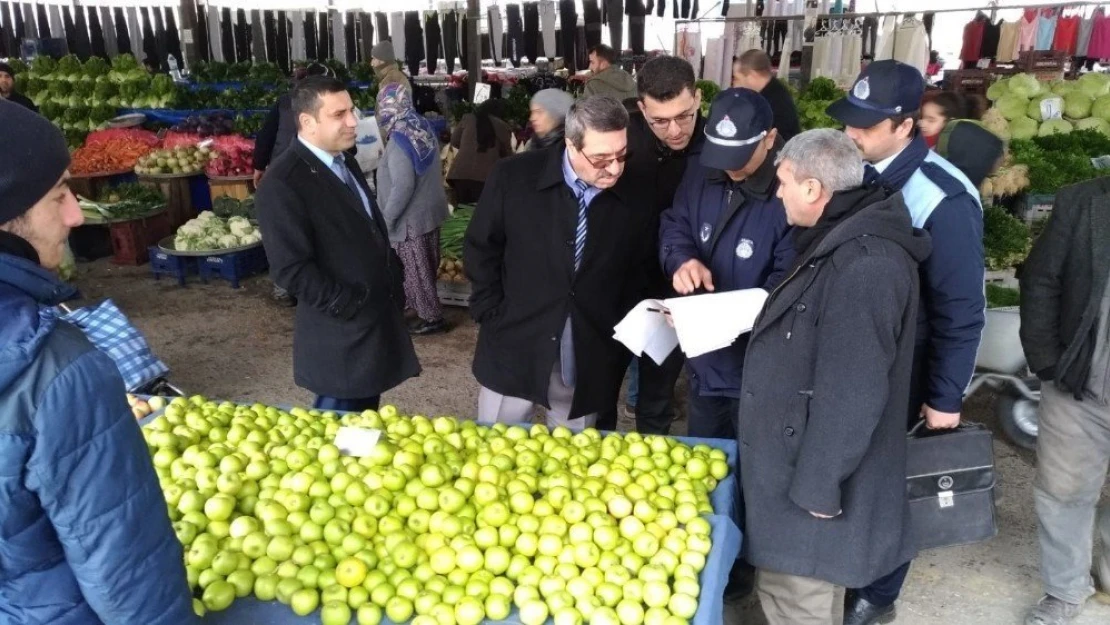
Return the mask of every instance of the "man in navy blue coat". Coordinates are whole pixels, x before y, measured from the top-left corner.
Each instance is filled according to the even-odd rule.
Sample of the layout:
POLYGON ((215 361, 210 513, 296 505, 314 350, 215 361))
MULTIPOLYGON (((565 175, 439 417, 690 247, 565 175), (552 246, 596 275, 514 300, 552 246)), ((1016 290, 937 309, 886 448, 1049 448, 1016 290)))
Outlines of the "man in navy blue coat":
POLYGON ((5 127, 5 149, 0 151, 0 564, 0 623, 80 625, 112 624, 181 625, 197 622, 183 561, 182 546, 172 530, 165 502, 144 438, 126 402, 124 385, 113 361, 90 344, 80 330, 59 319, 53 307, 77 293, 54 274, 61 261, 69 230, 84 221, 76 199, 68 186, 69 154, 62 134, 44 118, 16 104, 0 101, 0 126, 5 127))
MULTIPOLYGON (((677 293, 687 295, 697 292, 719 292, 757 288, 772 289, 783 280, 795 257, 794 246, 782 201, 776 197, 778 184, 774 159, 783 143, 773 125, 773 112, 764 98, 749 89, 729 89, 714 99, 705 129, 706 140, 697 164, 690 161, 671 208, 662 214, 660 232, 660 260, 677 293)), ((730 346, 689 360, 690 382, 688 436, 736 439, 744 356, 747 344, 746 334, 730 346)))
MULTIPOLYGON (((985 317, 983 215, 978 191, 960 170, 928 148, 922 136, 916 134, 916 119, 924 91, 924 81, 916 69, 894 60, 872 62, 860 75, 847 96, 829 105, 828 114, 846 126, 846 134, 857 144, 866 162, 867 180, 901 192, 915 228, 927 230, 933 242, 933 253, 919 265, 921 289, 909 408, 910 423, 924 418, 929 429, 953 428, 959 425, 963 394, 971 380, 985 317)), ((868 625, 893 619, 894 605, 909 569, 909 563, 867 587, 849 595, 845 625, 868 625)))

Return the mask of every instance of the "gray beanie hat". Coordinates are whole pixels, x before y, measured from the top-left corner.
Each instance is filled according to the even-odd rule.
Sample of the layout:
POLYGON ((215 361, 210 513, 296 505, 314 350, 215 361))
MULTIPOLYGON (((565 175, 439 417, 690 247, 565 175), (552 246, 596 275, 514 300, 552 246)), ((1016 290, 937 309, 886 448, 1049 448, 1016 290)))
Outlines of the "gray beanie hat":
POLYGON ((537 92, 531 99, 531 103, 541 108, 554 118, 556 118, 560 123, 564 121, 570 109, 574 103, 574 98, 569 94, 561 90, 553 88, 549 88, 537 92))
POLYGON ((0 97, 0 127, 5 128, 5 147, 0 152, 0 224, 6 223, 23 215, 45 196, 60 180, 70 164, 70 155, 62 132, 45 118, 21 105, 9 102, 0 97))
POLYGON ((397 61, 392 41, 387 40, 385 41, 381 41, 373 46, 371 53, 371 57, 380 61, 389 63, 397 61))

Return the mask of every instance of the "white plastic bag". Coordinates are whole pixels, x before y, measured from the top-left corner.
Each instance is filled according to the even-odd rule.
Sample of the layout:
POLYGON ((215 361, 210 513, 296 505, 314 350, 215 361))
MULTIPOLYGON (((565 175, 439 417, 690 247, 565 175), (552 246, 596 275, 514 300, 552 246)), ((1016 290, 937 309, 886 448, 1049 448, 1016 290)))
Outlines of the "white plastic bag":
POLYGON ((367 116, 359 115, 359 120, 356 129, 356 144, 357 150, 355 158, 359 165, 361 170, 368 178, 377 168, 384 150, 376 118, 372 115, 367 116))

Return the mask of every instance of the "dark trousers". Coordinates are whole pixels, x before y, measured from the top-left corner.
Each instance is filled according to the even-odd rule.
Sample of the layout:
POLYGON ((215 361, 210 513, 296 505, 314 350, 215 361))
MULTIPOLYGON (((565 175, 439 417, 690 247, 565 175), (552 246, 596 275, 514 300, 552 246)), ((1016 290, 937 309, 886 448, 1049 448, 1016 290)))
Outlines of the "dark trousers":
POLYGON ((448 181, 454 192, 456 201, 461 204, 476 204, 478 201, 484 189, 484 181, 459 179, 452 179, 448 181))
MULTIPOLYGON (((890 573, 876 580, 864 588, 857 589, 858 595, 873 605, 884 607, 894 604, 899 597, 912 562, 907 562, 890 573)), ((927 371, 927 345, 917 345, 915 349, 911 375, 911 380, 907 422, 908 428, 912 428, 920 418, 920 411, 926 395, 928 382, 927 371)))
POLYGON ((420 12, 416 11, 406 11, 405 16, 405 61, 412 77, 416 77, 419 73, 420 61, 425 58, 423 35, 420 12))
POLYGON ((317 396, 312 408, 327 411, 360 412, 367 410, 378 410, 380 403, 380 395, 366 398, 346 399, 323 396, 317 396))
POLYGON ((520 67, 525 48, 523 23, 520 5, 512 4, 505 7, 506 11, 507 29, 508 40, 507 43, 507 49, 503 51, 503 55, 511 61, 514 67, 520 67))
MULTIPOLYGON (((358 42, 356 34, 356 24, 357 18, 354 14, 346 15, 342 12, 336 15, 344 26, 345 50, 336 52, 343 54, 347 65, 352 65, 356 63, 358 58, 357 54, 358 42)), ((288 41, 283 39, 284 27, 284 20, 283 13, 279 13, 279 42, 288 41)))
POLYGON ((587 45, 591 47, 601 44, 602 21, 600 8, 598 4, 598 0, 583 0, 583 16, 587 34, 587 45))
POLYGON ((331 58, 331 47, 333 44, 330 28, 330 22, 326 11, 321 11, 317 16, 318 24, 316 42, 317 40, 317 55, 316 59, 323 61, 331 58))
POLYGON ((453 73, 456 60, 459 55, 458 42, 458 21, 456 11, 450 11, 444 14, 443 31, 444 56, 448 73, 453 73))
POLYGON ((639 433, 667 435, 674 419, 675 405, 675 386, 682 372, 685 357, 680 349, 675 349, 661 365, 657 363, 649 357, 643 357, 638 360, 638 370, 639 382, 636 403, 636 428, 639 433))
POLYGON ((616 51, 619 56, 623 49, 623 33, 624 29, 623 16, 615 18, 611 16, 609 19, 609 24, 611 47, 616 51))
POLYGON ((633 54, 644 54, 645 50, 645 29, 646 31, 645 17, 640 16, 638 17, 631 17, 629 21, 629 44, 633 54))
POLYGON ((560 25, 560 34, 562 53, 565 65, 572 74, 579 69, 576 56, 576 35, 577 15, 575 2, 571 0, 563 0, 559 3, 560 25))
POLYGON ((374 16, 377 28, 378 38, 378 42, 389 40, 391 40, 389 30, 389 20, 387 14, 380 12, 375 12, 374 16))
POLYGON ((303 24, 305 43, 306 57, 309 59, 318 59, 317 26, 317 19, 314 12, 306 12, 304 17, 303 24))
POLYGON ((481 41, 472 43, 470 39, 468 24, 469 18, 464 12, 459 19, 460 44, 459 59, 462 69, 469 71, 469 53, 470 45, 479 45, 481 41))
POLYGON ((533 64, 539 56, 540 35, 539 6, 537 2, 524 2, 523 8, 524 48, 524 54, 533 64))
POLYGON ((118 7, 113 9, 114 16, 114 20, 117 42, 117 49, 119 54, 132 53, 132 44, 129 31, 126 22, 125 14, 122 8, 118 7))
POLYGON ((428 13, 425 22, 425 34, 427 70, 430 75, 435 73, 437 69, 442 39, 439 17, 439 13, 428 13))
POLYGON ((736 440, 739 405, 739 399, 715 396, 701 396, 692 384, 688 401, 688 436, 702 438, 716 438, 736 440))

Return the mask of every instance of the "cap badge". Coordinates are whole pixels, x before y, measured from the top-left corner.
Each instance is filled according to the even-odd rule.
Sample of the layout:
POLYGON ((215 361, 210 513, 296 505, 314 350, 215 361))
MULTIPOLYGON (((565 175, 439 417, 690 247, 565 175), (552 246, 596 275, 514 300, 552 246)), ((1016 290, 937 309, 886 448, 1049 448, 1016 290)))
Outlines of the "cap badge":
POLYGON ((726 114, 718 123, 715 128, 718 135, 723 138, 730 139, 736 136, 738 131, 736 126, 726 114))
POLYGON ((752 240, 744 238, 739 243, 736 249, 736 256, 741 259, 747 259, 751 258, 754 252, 754 244, 752 240))
POLYGON ((865 77, 857 82, 854 87, 852 92, 855 97, 862 100, 867 100, 871 93, 869 83, 869 78, 865 77))

